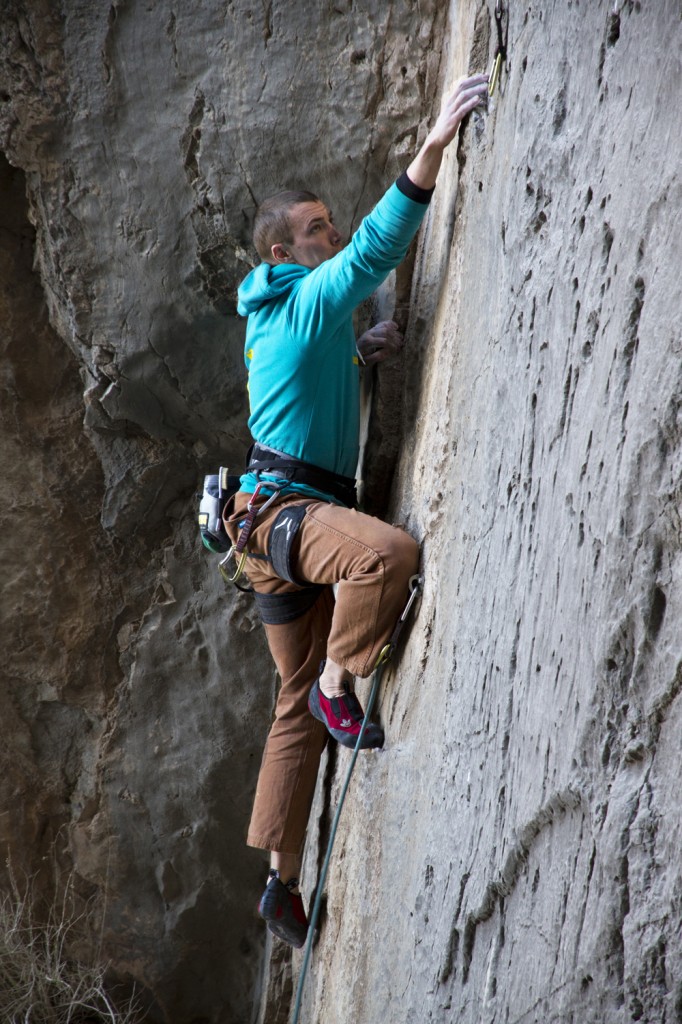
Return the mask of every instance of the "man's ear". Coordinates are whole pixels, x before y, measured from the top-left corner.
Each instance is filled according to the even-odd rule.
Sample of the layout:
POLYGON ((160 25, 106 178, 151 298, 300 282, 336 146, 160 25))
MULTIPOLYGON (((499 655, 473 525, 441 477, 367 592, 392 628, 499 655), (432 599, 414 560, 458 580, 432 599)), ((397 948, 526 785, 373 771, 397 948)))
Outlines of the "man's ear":
POLYGON ((290 256, 285 247, 280 243, 276 243, 271 248, 272 257, 275 263, 289 262, 290 256))

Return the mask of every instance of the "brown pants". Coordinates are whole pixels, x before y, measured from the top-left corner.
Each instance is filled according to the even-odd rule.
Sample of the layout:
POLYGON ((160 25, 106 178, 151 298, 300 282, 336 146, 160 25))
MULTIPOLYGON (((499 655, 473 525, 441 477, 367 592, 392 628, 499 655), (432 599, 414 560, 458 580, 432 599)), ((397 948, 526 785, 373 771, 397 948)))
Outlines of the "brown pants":
MULTIPOLYGON (((325 587, 311 609, 290 623, 265 626, 267 640, 281 680, 274 721, 264 750, 247 842, 250 846, 298 855, 302 849, 322 751, 327 739, 327 729, 308 712, 307 697, 326 655, 359 677, 369 676, 407 601, 409 579, 418 569, 418 544, 404 531, 362 513, 328 503, 289 496, 279 499, 256 520, 247 547, 253 555, 265 555, 272 521, 286 504, 308 505, 295 543, 293 564, 296 577, 325 587), (331 586, 338 583, 336 602, 331 586)), ((252 557, 247 560, 247 576, 258 593, 281 594, 299 589, 275 575, 269 562, 252 557)), ((239 492, 228 509, 227 530, 233 542, 237 539, 250 495, 239 492)))

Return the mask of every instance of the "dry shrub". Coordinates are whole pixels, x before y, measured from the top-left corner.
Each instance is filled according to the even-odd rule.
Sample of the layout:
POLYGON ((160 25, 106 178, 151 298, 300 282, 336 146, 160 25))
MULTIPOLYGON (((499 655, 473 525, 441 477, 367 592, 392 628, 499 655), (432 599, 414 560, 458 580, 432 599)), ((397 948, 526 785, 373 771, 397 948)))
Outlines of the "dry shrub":
POLYGON ((141 1017, 131 999, 116 1007, 105 987, 104 979, 108 964, 85 964, 73 959, 67 950, 83 935, 87 922, 87 913, 77 911, 71 883, 67 884, 60 900, 43 915, 38 914, 31 880, 20 888, 10 867, 10 890, 0 897, 0 1021, 4 1024, 139 1024, 141 1017))

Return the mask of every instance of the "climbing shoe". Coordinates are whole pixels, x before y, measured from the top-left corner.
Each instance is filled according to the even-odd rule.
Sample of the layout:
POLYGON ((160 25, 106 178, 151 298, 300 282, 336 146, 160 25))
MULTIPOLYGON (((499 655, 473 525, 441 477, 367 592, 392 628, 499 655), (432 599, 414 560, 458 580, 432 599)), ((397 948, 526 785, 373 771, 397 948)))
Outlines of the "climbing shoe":
POLYGON ((297 887, 299 881, 294 878, 285 884, 281 882, 278 871, 272 869, 269 874, 270 880, 261 898, 258 909, 260 915, 267 923, 268 929, 276 936, 295 948, 304 946, 308 930, 308 922, 300 894, 294 894, 291 890, 297 887))
MULTIPOLYGON (((356 696, 350 689, 348 683, 344 683, 344 696, 329 699, 321 691, 318 678, 314 683, 309 696, 308 704, 311 714, 325 725, 332 736, 341 744, 350 748, 355 748, 364 717, 364 712, 356 696)), ((368 721, 362 740, 360 749, 378 748, 384 745, 384 733, 382 727, 368 721)))

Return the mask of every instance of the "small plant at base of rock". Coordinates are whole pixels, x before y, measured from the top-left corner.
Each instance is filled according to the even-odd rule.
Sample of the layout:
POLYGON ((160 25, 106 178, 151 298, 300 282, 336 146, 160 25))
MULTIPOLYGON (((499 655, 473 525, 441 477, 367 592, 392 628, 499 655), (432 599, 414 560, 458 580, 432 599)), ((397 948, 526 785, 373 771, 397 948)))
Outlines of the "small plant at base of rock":
POLYGON ((71 883, 67 884, 60 902, 51 907, 44 921, 36 913, 33 888, 29 880, 21 890, 9 865, 10 890, 0 897, 0 1020, 5 1024, 140 1024, 141 1016, 133 1000, 128 999, 116 1007, 104 984, 107 964, 83 964, 69 955, 68 947, 86 923, 86 914, 75 911, 71 883))

